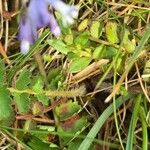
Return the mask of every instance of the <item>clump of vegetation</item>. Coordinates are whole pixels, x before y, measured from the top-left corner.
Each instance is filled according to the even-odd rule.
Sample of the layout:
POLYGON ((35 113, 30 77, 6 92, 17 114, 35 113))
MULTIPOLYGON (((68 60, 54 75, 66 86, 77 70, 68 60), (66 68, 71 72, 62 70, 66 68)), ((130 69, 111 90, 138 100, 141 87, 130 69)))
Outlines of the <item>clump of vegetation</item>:
MULTIPOLYGON (((37 150, 46 149, 89 150, 122 149, 126 150, 139 149, 145 150, 150 148, 148 136, 149 136, 150 116, 149 104, 150 100, 149 96, 150 74, 149 48, 150 44, 150 4, 148 0, 144 1, 111 1, 91 0, 67 1, 66 3, 77 5, 79 7, 72 7, 76 14, 71 13, 65 18, 66 13, 54 5, 59 11, 55 11, 50 6, 49 11, 55 16, 58 23, 57 26, 61 31, 61 36, 59 30, 59 38, 53 30, 52 32, 56 37, 55 38, 47 28, 40 28, 37 32, 39 37, 32 43, 31 41, 29 52, 25 54, 20 53, 20 43, 17 39, 18 33, 18 22, 20 14, 25 13, 20 11, 27 11, 29 3, 26 9, 21 9, 18 1, 4 1, 0 0, 1 25, 0 38, 0 136, 1 140, 0 145, 0 149, 22 149, 37 150), (79 8, 79 15, 75 22, 69 19, 76 19, 79 8), (72 25, 67 27, 69 20, 72 25)), ((46 27, 45 23, 40 27, 46 27)))

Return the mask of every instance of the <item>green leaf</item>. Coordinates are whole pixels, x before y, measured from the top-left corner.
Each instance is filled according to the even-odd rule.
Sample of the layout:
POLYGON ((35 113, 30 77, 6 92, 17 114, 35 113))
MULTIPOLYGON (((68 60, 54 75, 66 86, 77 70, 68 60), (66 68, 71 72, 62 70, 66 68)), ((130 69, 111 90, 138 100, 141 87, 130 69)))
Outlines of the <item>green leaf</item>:
POLYGON ((58 128, 59 135, 63 140, 64 144, 68 144, 68 143, 70 140, 75 138, 78 137, 79 134, 84 131, 87 125, 87 121, 86 117, 82 117, 80 118, 76 118, 78 119, 73 118, 70 120, 66 120, 63 124, 62 122, 58 128))
POLYGON ((99 38, 100 37, 100 33, 101 25, 99 21, 93 21, 91 26, 90 31, 91 36, 95 38, 99 38))
POLYGON ((40 78, 38 78, 36 82, 32 88, 34 92, 39 93, 39 94, 35 96, 38 98, 38 102, 39 100, 42 104, 47 105, 49 104, 49 98, 46 96, 42 94, 44 86, 44 80, 43 80, 40 78))
POLYGON ((86 29, 88 25, 89 21, 88 19, 84 19, 79 25, 78 27, 78 31, 82 31, 86 29))
MULTIPOLYGON (((19 113, 23 114, 28 112, 30 107, 30 100, 29 96, 31 96, 27 93, 21 93, 23 94, 17 93, 13 93, 14 98, 18 108, 19 112, 19 113)), ((29 70, 25 69, 21 72, 21 73, 17 81, 16 82, 16 88, 19 90, 24 90, 28 89, 28 86, 30 82, 30 74, 29 70)))
POLYGON ((0 86, 0 122, 1 122, 6 119, 10 117, 12 112, 11 101, 10 94, 6 87, 4 86, 0 86))
POLYGON ((56 67, 58 68, 51 69, 48 74, 48 79, 50 83, 56 76, 58 76, 61 72, 62 68, 60 67, 56 67))
POLYGON ((56 112, 56 113, 60 120, 61 121, 65 120, 69 118, 78 112, 81 108, 81 106, 77 103, 79 102, 75 102, 69 101, 69 102, 61 104, 58 108, 57 106, 55 110, 56 112))
POLYGON ((16 87, 18 90, 22 90, 27 89, 30 82, 30 74, 29 70, 25 69, 21 72, 21 73, 16 83, 16 87))
POLYGON ((116 55, 118 51, 119 50, 115 48, 110 46, 107 46, 103 54, 103 58, 112 59, 115 55, 116 57, 116 55))
POLYGON ((5 67, 4 63, 0 58, 0 85, 3 85, 5 80, 5 67))
POLYGON ((49 45, 50 45, 54 48, 59 52, 63 54, 67 54, 70 50, 64 42, 58 39, 53 40, 55 39, 51 40, 49 40, 47 41, 49 45))
POLYGON ((76 37, 74 41, 75 45, 79 45, 83 47, 85 47, 85 46, 89 40, 89 33, 87 32, 83 32, 85 33, 81 33, 80 35, 76 37))
POLYGON ((78 132, 87 125, 87 121, 86 117, 81 117, 80 119, 76 120, 72 127, 67 131, 71 131, 69 132, 74 133, 78 132))
POLYGON ((82 58, 75 59, 73 60, 70 66, 69 71, 71 73, 76 73, 84 69, 88 66, 92 59, 89 57, 80 57, 82 58))
POLYGON ((64 39, 64 41, 65 41, 67 45, 69 45, 73 44, 73 34, 67 34, 64 39))
POLYGON ((96 47, 93 53, 93 59, 100 59, 102 56, 104 49, 104 44, 99 45, 101 46, 96 47))
POLYGON ((108 41, 113 44, 118 43, 119 43, 119 40, 117 32, 118 28, 118 27, 117 23, 113 21, 109 21, 109 23, 108 21, 105 27, 106 36, 108 41))
POLYGON ((136 46, 129 38, 130 33, 128 29, 125 29, 123 38, 122 45, 126 50, 128 53, 132 53, 135 49, 135 45, 136 46))
POLYGON ((13 94, 13 95, 18 108, 19 113, 22 114, 27 113, 29 111, 30 105, 30 101, 29 94, 25 93, 20 94, 16 93, 13 94))
POLYGON ((57 90, 60 82, 63 82, 63 77, 62 68, 60 67, 52 69, 51 69, 48 74, 49 85, 49 89, 52 90, 57 90))

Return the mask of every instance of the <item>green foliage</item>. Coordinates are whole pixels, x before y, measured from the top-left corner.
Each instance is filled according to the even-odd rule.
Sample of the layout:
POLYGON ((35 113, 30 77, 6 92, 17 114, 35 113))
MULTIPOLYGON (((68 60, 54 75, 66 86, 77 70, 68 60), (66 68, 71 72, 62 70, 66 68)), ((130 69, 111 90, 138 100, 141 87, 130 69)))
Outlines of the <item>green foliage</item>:
POLYGON ((6 75, 5 71, 5 67, 4 63, 0 58, 0 85, 3 85, 5 80, 5 75, 6 75))
POLYGON ((11 125, 14 118, 13 115, 12 105, 12 101, 10 95, 11 97, 9 90, 8 90, 6 85, 4 85, 7 78, 6 79, 6 74, 4 62, 0 59, 0 124, 5 125, 11 125))
MULTIPOLYGON (((97 134, 101 128, 102 126, 110 115, 113 113, 113 104, 112 104, 108 106, 99 117, 98 119, 87 135, 85 139, 83 141, 78 149, 79 150, 87 150, 89 148, 97 134)), ((120 98, 116 99, 116 109, 120 107, 122 105, 123 101, 122 102, 122 97, 118 97, 120 98)), ((124 97, 124 100, 127 101, 129 99, 130 95, 128 95, 124 97)))
POLYGON ((144 68, 142 78, 143 76, 143 80, 149 83, 150 81, 150 60, 149 60, 147 61, 146 62, 144 68))
POLYGON ((135 105, 133 110, 133 114, 132 115, 129 129, 127 141, 126 148, 126 150, 133 149, 134 141, 134 136, 135 138, 134 134, 134 130, 135 130, 138 118, 138 114, 140 109, 141 98, 142 98, 140 94, 135 100, 136 100, 135 105))
POLYGON ((92 59, 88 57, 79 57, 81 58, 74 59, 71 64, 70 67, 69 72, 72 73, 76 73, 82 70, 88 66, 92 59))
POLYGON ((128 29, 125 29, 122 43, 123 46, 128 53, 132 53, 135 49, 135 45, 129 38, 130 33, 128 29))
POLYGON ((64 76, 61 70, 63 68, 59 67, 58 68, 52 69, 50 70, 48 74, 49 88, 51 90, 57 90, 59 87, 59 85, 62 81, 63 83, 64 77, 64 76))
POLYGON ((36 81, 32 88, 34 92, 38 93, 38 95, 36 95, 37 98, 39 102, 40 102, 44 105, 48 105, 49 103, 49 98, 43 94, 41 93, 45 90, 43 90, 44 86, 44 80, 41 79, 43 78, 39 77, 36 81))
POLYGON ((83 32, 85 33, 82 33, 75 38, 74 43, 76 45, 80 45, 82 47, 86 46, 86 45, 89 40, 89 33, 87 32, 83 32))
MULTIPOLYGON (((63 149, 72 150, 79 149, 77 150, 114 149, 140 149, 144 150, 149 149, 149 136, 148 129, 150 125, 149 94, 150 71, 149 52, 150 25, 148 24, 150 11, 148 7, 149 1, 137 0, 133 2, 129 10, 130 2, 119 1, 119 3, 100 1, 87 0, 89 1, 80 1, 80 7, 79 18, 71 28, 62 26, 61 15, 58 11, 54 11, 62 32, 61 36, 57 39, 50 34, 49 30, 40 30, 39 39, 31 47, 28 55, 23 55, 19 53, 15 54, 19 46, 12 35, 16 34, 17 30, 16 24, 10 20, 9 29, 7 33, 7 26, 2 27, 2 31, 6 29, 6 34, 1 34, 2 49, 0 46, 0 52, 4 60, 0 60, 0 126, 2 143, 0 149, 11 146, 15 149, 19 148, 33 150, 48 149, 53 150, 63 149), (45 72, 45 80, 40 76, 41 72, 35 64, 34 54, 38 52, 44 61, 42 65, 45 72), (97 62, 101 62, 101 59, 106 59, 110 62, 105 65, 94 66, 97 62), (8 50, 5 57, 3 50, 3 44, 8 50), (138 68, 140 73, 143 72, 141 79, 138 73, 138 68), (134 66, 136 61, 137 73, 134 66), (144 86, 141 91, 141 82, 144 86), (8 56, 10 64, 6 61, 8 56), (66 97, 72 97, 69 101, 66 97), (103 103, 104 100, 110 104, 103 103), (85 84, 80 88, 76 87, 85 84), (123 134, 125 129, 127 134, 123 134), (16 148, 15 143, 19 144, 16 148), (87 93, 84 92, 87 87, 87 93), (114 103, 111 104, 112 98, 114 103)), ((11 1, 6 1, 9 6, 13 6, 11 1)), ((76 1, 70 0, 70 4, 76 3, 78 5, 76 1)), ((4 12, 1 17, 7 20, 4 12)), ((16 15, 13 15, 14 21, 16 15)), ((15 1, 15 9, 17 3, 15 1)))
POLYGON ((55 110, 56 112, 56 113, 60 120, 61 121, 68 119, 76 113, 81 109, 81 106, 77 103, 79 102, 72 102, 71 100, 69 101, 68 102, 63 104, 58 107, 57 106, 55 110))
POLYGON ((49 145, 49 144, 43 142, 38 138, 33 136, 30 140, 30 141, 27 142, 28 147, 29 146, 34 150, 43 150, 41 149, 48 150, 52 150, 49 145))
POLYGON ((27 89, 30 82, 30 72, 26 69, 24 69, 19 76, 19 77, 16 82, 16 87, 18 90, 22 90, 27 89))
POLYGON ((11 123, 11 120, 9 120, 12 114, 12 110, 11 103, 12 105, 11 101, 10 94, 6 87, 7 86, 0 86, 0 122, 1 124, 5 124, 4 122, 8 120, 10 121, 9 124, 11 123))
POLYGON ((88 26, 89 20, 88 19, 84 19, 83 22, 82 20, 78 27, 78 31, 82 31, 86 29, 88 26))
POLYGON ((116 22, 114 21, 108 21, 106 24, 105 28, 106 36, 108 41, 113 44, 118 43, 119 43, 118 32, 117 34, 118 30, 117 32, 118 28, 118 26, 116 22))
POLYGON ((73 34, 67 34, 64 39, 65 43, 68 45, 72 45, 73 43, 73 34))
POLYGON ((24 132, 25 134, 29 132, 31 130, 35 128, 36 126, 35 122, 34 122, 30 119, 28 120, 26 120, 24 124, 24 132))
POLYGON ((57 39, 59 40, 52 39, 54 40, 49 40, 47 41, 49 45, 50 45, 56 49, 57 51, 63 53, 61 54, 66 54, 70 51, 67 47, 65 43, 61 40, 57 39))
POLYGON ((95 60, 102 58, 103 56, 104 50, 105 52, 104 48, 104 44, 102 44, 97 47, 95 49, 93 53, 93 59, 97 59, 95 60))
POLYGON ((58 131, 60 134, 61 139, 63 140, 63 144, 66 145, 70 145, 70 143, 73 139, 75 146, 78 142, 78 146, 79 145, 78 141, 74 140, 77 136, 78 135, 85 129, 87 125, 87 121, 86 117, 82 116, 81 118, 80 115, 78 113, 81 108, 81 106, 77 103, 79 102, 72 102, 71 100, 66 103, 63 104, 58 107, 56 107, 55 111, 57 116, 58 116, 60 123, 60 125, 58 127, 58 131), (68 136, 68 135, 72 135, 73 136, 68 136))
POLYGON ((91 26, 90 31, 91 36, 95 38, 99 38, 100 37, 102 28, 101 25, 100 21, 93 21, 91 26))
MULTIPOLYGON (((14 99, 17 105, 19 112, 20 113, 27 113, 29 111, 30 105, 30 100, 29 96, 31 96, 27 93, 13 93, 14 99)), ((19 76, 19 77, 16 82, 16 89, 20 90, 24 90, 28 89, 28 86, 30 82, 30 74, 29 70, 25 69, 24 69, 19 76)))
POLYGON ((17 104, 17 106, 19 113, 23 114, 28 112, 30 107, 30 103, 29 94, 25 93, 20 94, 16 93, 13 94, 16 104, 17 104))

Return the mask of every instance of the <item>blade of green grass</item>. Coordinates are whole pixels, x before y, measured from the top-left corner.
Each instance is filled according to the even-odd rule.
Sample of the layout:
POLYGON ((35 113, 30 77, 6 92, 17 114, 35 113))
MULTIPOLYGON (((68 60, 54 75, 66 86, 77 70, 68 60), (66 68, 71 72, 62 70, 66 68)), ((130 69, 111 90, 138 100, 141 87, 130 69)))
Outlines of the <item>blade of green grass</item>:
POLYGON ((135 134, 134 136, 134 130, 135 130, 138 118, 138 116, 140 105, 141 99, 141 95, 139 95, 135 100, 135 105, 133 111, 133 112, 130 123, 128 134, 127 139, 126 150, 133 150, 134 138, 135 134))
POLYGON ((140 112, 139 110, 142 125, 142 136, 143 140, 142 141, 142 150, 148 150, 148 135, 147 126, 146 119, 146 115, 145 111, 143 107, 140 107, 140 112))
MULTIPOLYGON (((87 150, 89 148, 97 134, 105 122, 110 116, 112 113, 113 115, 113 104, 109 105, 111 106, 108 106, 95 123, 91 130, 90 131, 87 135, 85 139, 83 141, 78 149, 79 150, 87 150)), ((122 98, 122 96, 120 96, 120 97, 116 99, 116 109, 117 109, 126 101, 132 96, 128 94, 128 95, 122 98)))

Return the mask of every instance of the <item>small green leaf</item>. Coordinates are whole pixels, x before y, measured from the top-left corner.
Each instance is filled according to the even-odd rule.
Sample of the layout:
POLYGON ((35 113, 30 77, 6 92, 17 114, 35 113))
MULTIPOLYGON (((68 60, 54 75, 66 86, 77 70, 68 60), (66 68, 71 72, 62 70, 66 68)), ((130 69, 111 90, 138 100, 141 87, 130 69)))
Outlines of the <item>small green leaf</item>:
POLYGON ((22 114, 23 114, 28 112, 30 107, 30 103, 29 94, 25 93, 20 94, 16 93, 13 94, 13 95, 18 108, 19 113, 22 114))
POLYGON ((119 40, 117 32, 118 28, 118 27, 117 23, 113 21, 109 21, 109 23, 108 21, 105 27, 106 36, 108 41, 113 44, 118 43, 119 43, 119 40))
POLYGON ((18 90, 22 90, 27 89, 30 82, 30 74, 29 70, 25 69, 21 72, 21 73, 16 83, 16 87, 18 90))
POLYGON ((95 38, 99 38, 100 34, 100 31, 101 25, 99 21, 93 21, 91 26, 90 31, 91 36, 95 38))
POLYGON ((81 117, 80 119, 80 117, 76 119, 74 118, 71 119, 73 120, 68 120, 67 122, 67 120, 58 127, 58 131, 60 134, 60 136, 63 140, 64 144, 68 144, 69 141, 78 135, 84 130, 87 125, 87 121, 86 117, 81 117), (66 135, 69 134, 73 136, 68 137, 70 136, 64 136, 66 135))
POLYGON ((104 44, 99 45, 101 46, 96 47, 93 53, 93 59, 98 59, 102 57, 102 55, 104 48, 104 44))
POLYGON ((36 82, 32 88, 34 92, 35 90, 35 92, 40 94, 36 95, 36 96, 38 99, 38 101, 45 105, 48 105, 49 103, 49 98, 46 96, 42 94, 44 85, 44 81, 40 78, 38 78, 36 82))
POLYGON ((115 56, 116 56, 118 49, 115 48, 110 46, 107 46, 103 54, 103 58, 111 59, 115 56))
POLYGON ((6 87, 4 86, 0 86, 0 123, 4 118, 4 120, 10 117, 12 112, 11 101, 10 94, 6 87))
POLYGON ((79 45, 83 47, 85 47, 85 46, 89 40, 89 33, 87 32, 85 32, 76 37, 74 41, 75 45, 79 45))
POLYGON ((36 116, 42 114, 43 112, 43 106, 39 101, 38 103, 37 101, 33 103, 31 108, 32 114, 36 116))
MULTIPOLYGON (((87 125, 87 121, 86 117, 81 117, 80 119, 76 120, 76 121, 72 127, 70 128, 70 132, 73 133, 74 133, 79 131, 87 125)), ((69 131, 69 130, 68 129, 68 131, 69 131)))
POLYGON ((57 115, 61 121, 68 119, 70 117, 78 112, 81 108, 81 106, 77 103, 79 102, 75 102, 69 101, 69 102, 61 104, 58 108, 57 106, 55 110, 57 115))
POLYGON ((78 27, 78 31, 82 31, 86 29, 88 25, 89 21, 88 19, 84 19, 79 25, 78 27))
POLYGON ((89 57, 80 57, 82 58, 75 59, 73 60, 70 66, 69 71, 71 73, 76 73, 84 69, 88 66, 92 59, 89 57))
POLYGON ((132 53, 135 49, 135 45, 129 38, 130 33, 128 29, 125 29, 124 33, 123 42, 122 40, 122 45, 126 50, 128 53, 132 53))
POLYGON ((52 69, 51 69, 48 74, 49 85, 49 89, 52 90, 57 90, 60 82, 63 82, 63 77, 62 68, 60 67, 52 69))
POLYGON ((55 39, 52 40, 48 40, 48 44, 52 46, 54 48, 59 52, 63 54, 67 54, 70 50, 64 42, 58 39, 54 40, 55 39))
POLYGON ((58 68, 51 69, 48 74, 48 79, 50 83, 56 76, 58 76, 61 72, 62 68, 60 67, 56 67, 58 68))
MULTIPOLYGON (((21 93, 23 94, 17 93, 13 93, 14 98, 18 108, 19 112, 19 113, 23 114, 28 112, 30 107, 30 100, 29 96, 31 96, 27 93, 21 93)), ((19 77, 16 82, 16 88, 19 90, 24 90, 28 89, 28 86, 30 82, 30 74, 29 70, 25 69, 21 72, 21 73, 19 77)))
POLYGON ((73 35, 71 34, 67 34, 64 39, 64 41, 65 41, 67 45, 69 45, 73 44, 73 35))

